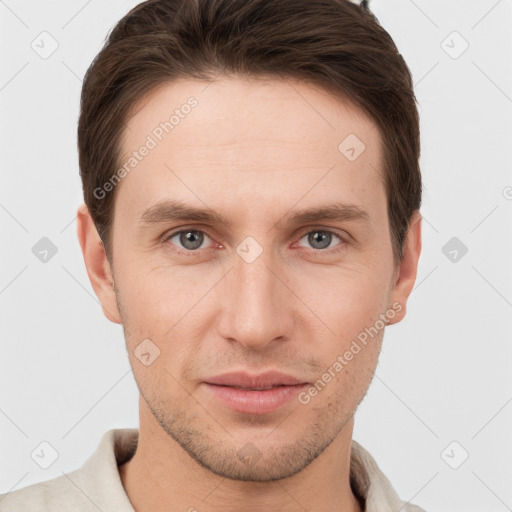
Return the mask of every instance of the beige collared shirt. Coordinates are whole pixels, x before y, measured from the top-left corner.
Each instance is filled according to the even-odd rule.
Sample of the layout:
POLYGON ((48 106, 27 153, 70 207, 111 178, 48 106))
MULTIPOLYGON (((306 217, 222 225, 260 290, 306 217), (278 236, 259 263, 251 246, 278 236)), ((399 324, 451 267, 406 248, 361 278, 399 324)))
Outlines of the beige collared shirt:
MULTIPOLYGON (((96 450, 86 461, 81 468, 50 480, 38 483, 0 495, 0 512, 135 512, 124 489, 119 473, 118 466, 130 459, 134 452, 138 437, 138 429, 111 429, 104 434, 96 450)), ((353 492, 361 498, 366 512, 426 512, 420 507, 401 501, 385 475, 381 471, 372 457, 360 444, 352 439, 352 456, 350 466, 350 478, 353 492)))

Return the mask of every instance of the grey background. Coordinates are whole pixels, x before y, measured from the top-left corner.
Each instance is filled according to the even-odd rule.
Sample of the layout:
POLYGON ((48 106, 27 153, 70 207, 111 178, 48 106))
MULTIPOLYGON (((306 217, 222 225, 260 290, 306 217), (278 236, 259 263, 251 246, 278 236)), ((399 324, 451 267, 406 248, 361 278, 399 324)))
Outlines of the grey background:
MULTIPOLYGON (((425 188, 423 203, 423 248, 417 281, 404 322, 387 329, 376 375, 367 396, 357 412, 354 437, 370 451, 401 497, 432 511, 512 511, 512 443, 509 436, 512 423, 512 352, 510 321, 512 314, 512 153, 511 149, 512 105, 512 0, 452 1, 373 0, 371 8, 394 39, 412 71, 421 115, 422 143, 421 163, 425 188), (468 250, 462 257, 462 243, 468 250)), ((1 348, 0 371, 0 494, 79 468, 96 447, 102 434, 110 428, 138 426, 138 392, 130 370, 121 326, 110 323, 102 313, 87 276, 76 235, 75 212, 82 199, 76 152, 76 131, 81 79, 113 24, 138 2, 122 0, 24 1, 0 1, 1 44, 0 89, 1 170, 0 205, 1 250, 0 281, 1 348), (40 467, 30 456, 45 440, 55 448, 59 456, 47 470, 40 467), (32 252, 35 245, 46 236, 58 251, 44 263, 32 252), (51 37, 59 44, 55 52, 44 59, 35 51, 51 50, 51 37)))

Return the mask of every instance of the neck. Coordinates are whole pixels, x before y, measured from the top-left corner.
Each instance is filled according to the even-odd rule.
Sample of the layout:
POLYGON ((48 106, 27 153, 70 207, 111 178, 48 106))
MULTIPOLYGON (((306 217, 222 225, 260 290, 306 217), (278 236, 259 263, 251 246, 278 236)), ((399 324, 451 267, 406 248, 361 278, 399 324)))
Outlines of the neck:
POLYGON ((140 425, 138 443, 135 455, 118 469, 126 492, 136 512, 182 511, 197 512, 218 512, 228 510, 283 512, 309 511, 318 512, 327 510, 349 512, 364 512, 350 485, 350 455, 353 426, 353 417, 344 427, 332 443, 312 462, 300 472, 282 480, 267 482, 254 482, 230 480, 217 475, 202 466, 183 450, 181 446, 164 431, 141 399, 140 404, 140 425))

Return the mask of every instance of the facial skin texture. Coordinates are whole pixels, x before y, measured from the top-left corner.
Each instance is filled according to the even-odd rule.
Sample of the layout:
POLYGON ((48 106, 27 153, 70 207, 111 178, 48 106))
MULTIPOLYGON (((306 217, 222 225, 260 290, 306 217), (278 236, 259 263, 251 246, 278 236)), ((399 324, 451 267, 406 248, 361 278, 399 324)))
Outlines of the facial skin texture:
POLYGON ((406 302, 414 284, 421 247, 421 216, 417 212, 410 225, 401 266, 394 266, 383 181, 381 139, 376 125, 355 107, 315 87, 290 80, 258 80, 230 76, 208 83, 181 79, 152 92, 130 121, 122 144, 126 156, 141 146, 152 131, 193 95, 199 104, 117 185, 113 229, 113 264, 111 268, 85 205, 78 210, 78 232, 88 274, 108 320, 123 324, 130 361, 140 392, 140 433, 137 453, 119 469, 127 493, 137 512, 195 509, 199 512, 230 511, 361 511, 349 484, 349 464, 354 412, 368 389, 378 360, 383 329, 305 406, 295 399, 272 413, 256 416, 234 412, 210 397, 202 381, 233 370, 255 374, 274 369, 314 384, 359 335, 397 302, 402 308, 387 324, 399 322, 406 313, 406 302), (180 200, 191 206, 214 210, 232 223, 230 227, 198 221, 173 221, 147 225, 138 220, 145 209, 164 199, 180 200), (326 220, 287 226, 284 220, 293 212, 336 202, 357 205, 368 213, 368 220, 326 220), (365 143, 365 151, 354 161, 349 161, 337 147, 352 132, 365 143), (262 254, 249 264, 235 250, 249 235, 262 247, 262 254), (133 352, 147 338, 160 349, 159 357, 146 367, 133 352), (236 455, 251 442, 261 454, 255 464, 248 464, 236 455), (205 231, 192 252, 193 242, 173 235, 181 229, 205 231), (332 238, 314 245, 314 230, 333 232, 332 238))

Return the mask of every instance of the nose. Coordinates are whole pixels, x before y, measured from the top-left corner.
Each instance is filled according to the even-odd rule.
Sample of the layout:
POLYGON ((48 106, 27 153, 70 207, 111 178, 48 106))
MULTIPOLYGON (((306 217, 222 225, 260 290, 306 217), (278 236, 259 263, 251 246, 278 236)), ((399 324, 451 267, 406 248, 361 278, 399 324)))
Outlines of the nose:
POLYGON ((255 351, 260 351, 268 350, 271 345, 291 338, 294 326, 294 313, 293 309, 297 304, 290 286, 286 281, 286 273, 269 251, 264 251, 253 261, 247 260, 237 254, 234 257, 234 267, 225 280, 222 292, 220 315, 218 326, 220 335, 225 339, 237 342, 246 348, 255 351))

